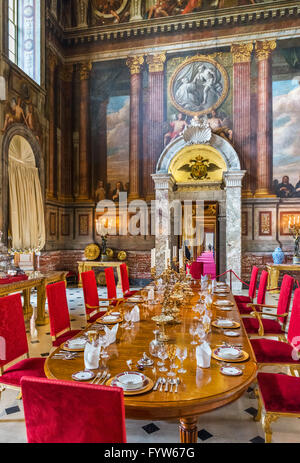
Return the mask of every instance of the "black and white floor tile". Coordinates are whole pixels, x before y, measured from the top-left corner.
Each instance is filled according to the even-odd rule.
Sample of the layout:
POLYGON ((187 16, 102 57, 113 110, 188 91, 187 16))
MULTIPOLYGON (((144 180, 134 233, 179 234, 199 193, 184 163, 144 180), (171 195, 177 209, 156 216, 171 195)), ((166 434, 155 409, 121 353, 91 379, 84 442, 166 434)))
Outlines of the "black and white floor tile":
MULTIPOLYGON (((256 423, 253 419, 257 410, 257 402, 251 386, 238 401, 199 417, 198 426, 198 443, 264 443, 264 434, 260 423, 256 423)), ((12 390, 5 390, 2 394, 0 402, 0 443, 26 443, 26 433, 22 401, 17 400, 17 392, 12 390)), ((144 421, 126 420, 127 439, 129 443, 179 443, 178 421, 144 421)), ((300 420, 287 418, 279 420, 272 425, 274 442, 300 442, 300 420)), ((82 289, 74 288, 67 288, 68 300, 73 329, 83 328, 85 324, 85 314, 82 289)), ((31 340, 28 332, 28 339, 31 356, 47 356, 52 348, 49 326, 38 327, 38 340, 31 340)), ((99 288, 99 297, 106 297, 106 290, 99 288)), ((268 303, 275 302, 278 296, 269 297, 268 303)), ((32 295, 32 304, 36 304, 36 296, 32 295)))

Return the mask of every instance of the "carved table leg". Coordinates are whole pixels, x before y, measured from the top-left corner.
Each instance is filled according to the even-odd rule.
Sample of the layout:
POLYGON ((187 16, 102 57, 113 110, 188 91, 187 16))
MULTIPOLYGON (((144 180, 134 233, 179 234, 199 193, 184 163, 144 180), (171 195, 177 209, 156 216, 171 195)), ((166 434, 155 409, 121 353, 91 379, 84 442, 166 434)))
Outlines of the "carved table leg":
POLYGON ((268 272, 269 276, 268 281, 268 290, 272 290, 268 292, 270 292, 270 294, 277 293, 279 293, 279 290, 274 289, 274 290, 271 289, 276 288, 278 287, 278 283, 280 272, 278 268, 274 267, 268 267, 268 272))
POLYGON ((30 302, 31 289, 29 288, 23 290, 24 311, 24 316, 25 320, 28 320, 31 316, 33 312, 33 309, 30 302))
POLYGON ((197 443, 198 434, 197 421, 198 420, 197 416, 193 416, 193 417, 184 418, 180 419, 180 427, 179 425, 180 433, 180 442, 183 443, 197 443))
POLYGON ((48 318, 45 313, 46 293, 45 283, 42 283, 37 289, 37 314, 36 325, 39 326, 43 326, 47 324, 48 322, 48 318))

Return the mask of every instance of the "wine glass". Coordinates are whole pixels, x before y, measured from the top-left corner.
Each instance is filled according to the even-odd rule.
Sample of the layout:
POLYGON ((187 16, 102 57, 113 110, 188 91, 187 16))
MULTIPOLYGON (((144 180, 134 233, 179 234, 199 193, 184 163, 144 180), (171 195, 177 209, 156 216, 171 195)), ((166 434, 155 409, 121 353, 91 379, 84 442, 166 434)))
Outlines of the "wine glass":
POLYGON ((161 364, 161 368, 158 370, 161 372, 166 372, 167 370, 167 368, 165 366, 165 361, 168 357, 168 353, 164 345, 162 345, 160 349, 158 351, 158 357, 162 360, 161 364))
POLYGON ((183 368, 183 363, 184 361, 187 357, 187 348, 185 347, 177 347, 176 352, 176 354, 177 358, 181 361, 181 367, 178 371, 178 373, 180 373, 184 374, 188 371, 183 368))
POLYGON ((126 330, 132 329, 131 328, 131 324, 130 326, 131 318, 131 313, 132 312, 128 311, 124 314, 124 317, 126 322, 125 326, 124 326, 126 330))
POLYGON ((206 336, 206 332, 204 328, 200 323, 197 328, 197 335, 199 339, 199 341, 203 342, 205 340, 206 336))
POLYGON ((176 364, 174 362, 176 354, 176 347, 174 346, 169 346, 167 351, 170 362, 170 370, 167 375, 167 376, 172 377, 176 376, 176 373, 173 371, 172 370, 176 368, 176 364))
POLYGON ((197 333, 197 327, 194 325, 192 325, 189 330, 189 332, 191 335, 192 337, 193 335, 193 341, 191 341, 191 345, 197 345, 197 342, 195 341, 195 337, 197 333))
POLYGON ((109 340, 107 335, 105 335, 100 337, 99 338, 99 342, 101 347, 102 345, 102 350, 101 354, 100 354, 103 359, 105 359, 109 358, 109 356, 106 350, 106 349, 109 345, 109 340))

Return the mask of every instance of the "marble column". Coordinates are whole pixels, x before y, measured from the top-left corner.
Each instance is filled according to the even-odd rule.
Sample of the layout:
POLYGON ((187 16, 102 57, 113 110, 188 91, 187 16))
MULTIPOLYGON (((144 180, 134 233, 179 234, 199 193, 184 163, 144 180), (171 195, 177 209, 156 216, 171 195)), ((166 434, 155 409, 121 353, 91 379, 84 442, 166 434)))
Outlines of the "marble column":
POLYGON ((233 129, 234 145, 240 157, 242 168, 247 171, 243 184, 243 197, 252 197, 251 184, 251 96, 251 56, 253 49, 253 43, 239 43, 232 45, 231 50, 233 57, 233 129))
POLYGON ((88 16, 89 0, 76 0, 76 23, 77 27, 87 27, 88 25, 88 16))
POLYGON ((141 129, 141 123, 142 117, 141 112, 142 104, 141 106, 142 68, 144 61, 144 56, 130 56, 127 60, 127 66, 129 67, 131 76, 130 81, 131 85, 130 98, 130 181, 130 193, 129 198, 132 200, 139 198, 140 194, 140 152, 142 144, 141 129))
MULTIPOLYGON (((172 242, 172 237, 170 231, 171 227, 169 209, 169 204, 173 199, 173 191, 175 183, 175 180, 171 174, 153 174, 152 176, 155 186, 155 202, 152 202, 152 214, 154 214, 156 227, 155 232, 156 266, 157 275, 159 275, 165 270, 165 251, 168 246, 171 250, 172 242)), ((153 228, 151 232, 154 232, 153 228)))
MULTIPOLYGON (((226 190, 226 264, 227 270, 232 269, 241 279, 242 237, 242 206, 241 199, 242 181, 246 171, 229 171, 224 174, 224 179, 226 190)), ((242 283, 235 277, 232 278, 233 285, 232 287, 234 292, 242 290, 242 283)), ((229 273, 227 277, 227 283, 231 282, 229 273)))
POLYGON ((273 160, 273 139, 272 126, 273 122, 272 99, 272 65, 271 56, 272 52, 276 47, 276 41, 258 41, 255 46, 255 50, 257 61, 258 74, 257 81, 257 118, 258 122, 257 139, 257 174, 256 197, 270 197, 275 196, 272 194, 273 160))
POLYGON ((166 56, 165 53, 147 55, 146 61, 149 67, 149 111, 148 134, 148 148, 147 159, 144 159, 144 178, 146 199, 152 199, 154 196, 154 185, 151 176, 156 170, 156 164, 163 150, 163 136, 164 108, 164 64, 166 60, 166 56))
POLYGON ((61 171, 61 181, 60 185, 61 199, 66 200, 72 200, 72 99, 73 65, 63 66, 60 73, 60 77, 62 84, 62 97, 63 107, 69 109, 62 113, 62 163, 60 167, 61 171))
POLYGON ((137 21, 139 21, 143 19, 142 12, 142 1, 140 0, 131 0, 130 9, 130 22, 137 21))
POLYGON ((48 95, 49 121, 49 148, 48 161, 47 184, 47 197, 52 198, 56 195, 55 188, 55 177, 57 169, 56 160, 56 123, 55 87, 55 78, 57 63, 57 58, 49 49, 48 56, 49 82, 48 95))
POLYGON ((89 199, 90 195, 90 183, 91 175, 89 175, 89 109, 90 105, 89 96, 89 81, 92 64, 89 62, 80 64, 80 122, 79 135, 80 139, 79 160, 79 198, 77 199, 84 200, 89 199))

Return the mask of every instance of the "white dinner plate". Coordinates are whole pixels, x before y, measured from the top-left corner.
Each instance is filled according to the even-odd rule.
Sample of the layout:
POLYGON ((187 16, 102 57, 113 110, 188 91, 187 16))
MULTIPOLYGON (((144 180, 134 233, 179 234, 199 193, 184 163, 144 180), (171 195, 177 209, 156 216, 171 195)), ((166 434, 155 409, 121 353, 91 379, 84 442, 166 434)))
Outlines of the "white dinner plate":
POLYGON ((136 372, 123 372, 116 376, 116 381, 121 384, 124 389, 129 390, 136 390, 142 387, 146 378, 142 373, 136 372))
POLYGON ((218 320, 215 322, 218 327, 223 327, 221 328, 228 327, 228 328, 234 326, 234 322, 231 320, 218 320))
POLYGON ((117 320, 119 318, 116 316, 112 316, 113 315, 109 316, 105 316, 101 318, 102 321, 107 322, 113 322, 117 320))
POLYGON ((235 331, 224 331, 224 334, 227 336, 232 337, 236 337, 240 336, 239 332, 235 331))
POLYGON ((242 351, 238 348, 234 347, 219 347, 215 352, 215 354, 219 357, 224 359, 225 360, 231 360, 229 359, 235 360, 239 358, 243 355, 242 351))
POLYGON ((233 303, 230 301, 226 299, 222 299, 224 300, 219 300, 215 302, 215 305, 222 306, 233 306, 233 303))
POLYGON ((232 307, 225 306, 221 307, 223 306, 219 306, 218 309, 224 311, 231 311, 232 309, 232 307))
POLYGON ((67 347, 73 349, 77 348, 81 348, 84 347, 87 341, 87 339, 85 338, 74 338, 76 339, 71 339, 66 342, 67 347))
POLYGON ((94 373, 91 371, 81 371, 74 374, 72 374, 72 378, 76 381, 87 381, 92 379, 95 377, 95 373, 94 373))
POLYGON ((224 366, 226 367, 221 367, 220 372, 221 370, 221 373, 227 376, 239 376, 243 374, 243 372, 240 368, 236 367, 224 366))

